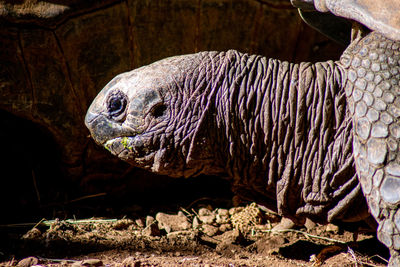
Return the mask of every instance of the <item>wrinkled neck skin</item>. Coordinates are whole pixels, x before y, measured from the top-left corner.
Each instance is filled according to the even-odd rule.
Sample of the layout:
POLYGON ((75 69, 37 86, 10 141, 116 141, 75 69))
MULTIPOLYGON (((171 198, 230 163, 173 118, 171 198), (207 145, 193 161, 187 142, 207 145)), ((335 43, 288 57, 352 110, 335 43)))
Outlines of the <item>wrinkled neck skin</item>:
POLYGON ((218 54, 210 54, 210 58, 203 68, 204 75, 193 74, 189 79, 194 80, 200 78, 206 85, 202 92, 191 92, 207 105, 203 109, 190 147, 187 162, 196 165, 198 156, 209 161, 200 172, 207 174, 220 174, 225 171, 228 177, 233 177, 233 191, 244 199, 256 200, 286 216, 293 218, 310 217, 323 222, 338 219, 352 221, 359 220, 367 216, 367 208, 355 172, 352 151, 352 128, 351 119, 346 109, 346 101, 344 92, 339 86, 343 77, 341 70, 334 62, 312 64, 308 63, 293 64, 256 56, 251 56, 232 51, 218 54), (358 202, 360 214, 347 210, 351 202, 358 202))

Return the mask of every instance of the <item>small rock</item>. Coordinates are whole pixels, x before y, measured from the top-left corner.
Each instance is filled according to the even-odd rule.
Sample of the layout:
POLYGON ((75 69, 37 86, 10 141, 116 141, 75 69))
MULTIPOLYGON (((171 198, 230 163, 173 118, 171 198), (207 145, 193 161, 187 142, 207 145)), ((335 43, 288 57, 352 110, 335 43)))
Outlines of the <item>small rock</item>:
POLYGON ((18 262, 17 266, 22 267, 29 267, 35 265, 36 265, 40 262, 39 261, 36 257, 28 257, 26 258, 25 258, 18 262))
POLYGON ((231 258, 235 256, 238 253, 242 251, 242 248, 239 246, 235 244, 221 243, 216 246, 216 252, 224 256, 224 257, 231 258))
POLYGON ((329 232, 337 234, 339 231, 339 227, 336 225, 332 224, 328 224, 326 227, 326 231, 329 232))
POLYGON ((200 221, 205 224, 211 224, 213 223, 215 219, 215 215, 211 215, 207 216, 199 216, 200 221))
POLYGON ((225 224, 229 222, 229 216, 227 215, 223 215, 217 214, 216 217, 216 223, 219 224, 225 224))
POLYGON ((218 209, 217 212, 218 215, 223 216, 229 216, 229 211, 226 209, 218 209))
POLYGON ((201 208, 198 213, 199 214, 199 218, 202 223, 208 224, 212 224, 214 222, 216 215, 215 217, 215 213, 205 208, 201 208))
POLYGON ((113 229, 118 230, 122 230, 126 229, 131 225, 133 224, 133 221, 129 219, 122 219, 120 220, 119 220, 113 224, 113 229))
POLYGON ((264 255, 269 255, 278 252, 280 247, 289 242, 286 239, 281 236, 277 235, 278 236, 272 236, 263 238, 256 241, 253 246, 255 246, 257 253, 264 255))
POLYGON ((168 233, 172 231, 179 231, 186 230, 190 229, 192 225, 189 222, 186 216, 182 213, 178 213, 178 215, 171 215, 164 213, 160 212, 156 214, 156 219, 158 223, 160 229, 165 229, 168 233))
POLYGON ((126 267, 140 267, 141 263, 140 261, 135 259, 135 257, 131 257, 133 256, 126 258, 122 263, 123 266, 126 267))
POLYGON ((37 228, 35 227, 30 230, 24 235, 23 235, 22 239, 34 239, 38 238, 42 235, 41 231, 37 228))
POLYGON ((237 229, 233 229, 235 230, 228 231, 220 235, 214 236, 214 239, 220 241, 218 242, 223 243, 230 244, 235 243, 239 244, 243 242, 244 240, 243 234, 237 229))
POLYGON ((145 221, 141 218, 137 219, 136 218, 135 222, 137 225, 138 226, 142 228, 146 227, 145 226, 145 221))
POLYGON ((199 221, 197 217, 194 217, 192 225, 193 229, 197 229, 201 226, 200 225, 199 221))
POLYGON ((146 219, 146 226, 144 230, 143 231, 144 235, 149 236, 160 236, 160 230, 156 221, 152 216, 147 216, 146 219))
POLYGON ((202 224, 202 229, 205 234, 209 236, 213 236, 218 232, 219 228, 211 225, 205 224, 203 226, 202 224))
POLYGON ((83 260, 81 263, 82 266, 88 266, 92 267, 103 266, 103 264, 101 260, 97 259, 85 259, 87 260, 83 260))
POLYGON ((229 210, 229 215, 231 215, 231 216, 243 210, 245 208, 241 207, 234 207, 230 209, 229 210))
POLYGON ((282 219, 280 223, 275 226, 274 226, 272 230, 284 230, 293 229, 296 225, 291 219, 284 217, 282 217, 282 219))
POLYGON ((197 234, 197 232, 195 231, 187 230, 185 231, 178 231, 172 232, 167 234, 167 238, 170 239, 175 239, 179 240, 183 238, 181 237, 185 237, 186 240, 194 240, 196 238, 197 234))
POLYGON ((212 214, 213 214, 213 212, 206 208, 200 208, 198 212, 199 216, 208 216, 212 214))
POLYGON ((226 232, 227 231, 232 230, 232 225, 228 223, 224 224, 222 224, 219 226, 219 230, 222 232, 226 232))
POLYGON ((304 225, 308 231, 312 230, 318 225, 310 219, 308 218, 307 217, 304 225))

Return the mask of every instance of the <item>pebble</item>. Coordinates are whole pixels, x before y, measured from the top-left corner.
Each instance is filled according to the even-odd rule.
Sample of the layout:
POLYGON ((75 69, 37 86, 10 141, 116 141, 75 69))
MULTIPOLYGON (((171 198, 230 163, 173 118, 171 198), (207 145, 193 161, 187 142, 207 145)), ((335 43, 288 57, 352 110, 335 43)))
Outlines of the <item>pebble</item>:
POLYGON ((26 258, 25 258, 18 262, 17 266, 22 267, 29 267, 35 265, 36 265, 40 262, 39 261, 36 257, 28 257, 26 258))
POLYGON ((196 217, 194 217, 192 224, 193 229, 198 229, 200 227, 200 223, 198 218, 196 217))
POLYGON ((198 214, 199 214, 199 218, 202 223, 207 224, 212 224, 214 221, 216 217, 215 213, 212 211, 206 208, 200 208, 198 214))
POLYGON ((133 256, 126 258, 122 263, 123 266, 126 267, 139 267, 141 266, 141 262, 140 261, 135 259, 135 257, 131 257, 133 256))
POLYGON ((339 227, 336 225, 332 224, 328 224, 326 227, 326 231, 328 232, 337 233, 339 232, 339 227))
POLYGON ((273 230, 283 230, 292 229, 294 228, 296 224, 291 220, 289 218, 283 217, 282 216, 281 222, 275 226, 274 225, 273 230))
POLYGON ((239 244, 244 240, 243 234, 237 229, 235 229, 226 232, 220 235, 214 236, 215 239, 221 242, 226 244, 230 244, 234 243, 239 244))
POLYGON ((231 230, 232 230, 232 225, 228 223, 224 223, 226 224, 222 224, 219 226, 219 230, 222 232, 225 232, 231 230))
POLYGON ((23 235, 22 239, 34 239, 38 238, 42 235, 41 231, 37 228, 32 228, 32 229, 28 231, 25 235, 23 235))
POLYGON ((216 217, 213 213, 212 215, 204 216, 199 216, 200 221, 205 224, 212 224, 214 221, 216 217))
POLYGON ((157 223, 156 223, 155 219, 151 216, 147 216, 146 219, 146 227, 143 232, 145 236, 160 236, 160 230, 157 223))
POLYGON ((308 218, 307 217, 304 225, 308 231, 312 230, 313 229, 318 225, 310 219, 308 218))
POLYGON ((226 209, 218 209, 217 212, 218 215, 223 216, 229 216, 229 211, 226 209))
POLYGON ((122 230, 126 229, 131 225, 133 224, 133 221, 129 219, 122 219, 120 220, 119 220, 113 224, 113 228, 116 230, 122 230))
POLYGON ((216 217, 216 223, 219 224, 224 224, 229 222, 229 215, 223 215, 217 214, 216 217))
POLYGON ((185 237, 186 240, 194 240, 196 238, 197 234, 197 232, 189 230, 185 230, 187 231, 178 231, 172 232, 167 234, 167 238, 170 239, 176 239, 180 238, 185 237))
POLYGON ((230 208, 229 211, 229 215, 231 215, 231 216, 243 210, 245 208, 243 207, 232 207, 234 208, 230 208))
POLYGON ((210 236, 214 236, 219 230, 219 228, 208 224, 204 224, 202 227, 203 232, 207 235, 210 236))
POLYGON ((136 218, 135 222, 137 225, 138 226, 142 228, 143 228, 145 227, 145 223, 143 219, 141 218, 137 219, 136 218))
POLYGON ((94 266, 92 267, 99 266, 103 266, 103 262, 101 260, 97 259, 85 259, 87 260, 83 260, 81 263, 82 266, 94 266))
POLYGON ((206 208, 200 208, 198 212, 199 216, 208 216, 212 214, 213 214, 213 212, 206 208))
POLYGON ((179 213, 176 215, 172 215, 160 212, 156 214, 156 220, 158 221, 158 225, 160 229, 165 229, 167 233, 169 233, 175 231, 181 231, 190 229, 192 226, 185 215, 183 213, 179 213))

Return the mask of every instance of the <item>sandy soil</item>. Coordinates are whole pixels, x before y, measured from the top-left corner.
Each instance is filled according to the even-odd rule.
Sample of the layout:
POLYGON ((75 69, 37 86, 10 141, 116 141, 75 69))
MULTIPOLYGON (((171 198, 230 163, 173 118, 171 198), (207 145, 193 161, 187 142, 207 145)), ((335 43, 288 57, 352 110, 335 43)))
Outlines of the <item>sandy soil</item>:
POLYGON ((170 214, 159 212, 151 216, 118 219, 93 218, 89 220, 64 220, 43 221, 24 234, 7 230, 0 249, 1 266, 158 266, 384 266, 388 255, 387 249, 376 240, 373 235, 358 234, 357 242, 353 242, 354 233, 345 231, 335 225, 319 225, 309 221, 303 226, 295 226, 287 219, 283 219, 264 208, 252 204, 246 207, 226 209, 208 206, 189 210, 182 209, 170 214))

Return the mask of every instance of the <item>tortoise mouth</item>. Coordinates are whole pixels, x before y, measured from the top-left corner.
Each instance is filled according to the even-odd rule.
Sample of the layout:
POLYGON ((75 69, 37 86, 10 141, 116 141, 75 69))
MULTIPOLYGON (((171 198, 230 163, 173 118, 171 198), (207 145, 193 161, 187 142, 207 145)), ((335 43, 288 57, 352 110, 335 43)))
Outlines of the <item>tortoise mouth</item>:
POLYGON ((136 134, 135 136, 122 136, 111 139, 104 142, 103 147, 111 153, 116 156, 123 160, 135 165, 139 165, 142 166, 143 162, 147 162, 154 157, 154 152, 150 151, 152 150, 146 146, 146 140, 136 134))
POLYGON ((134 152, 133 139, 133 137, 121 136, 106 141, 102 144, 104 148, 110 152, 114 155, 119 156, 123 151, 127 151, 134 152))

